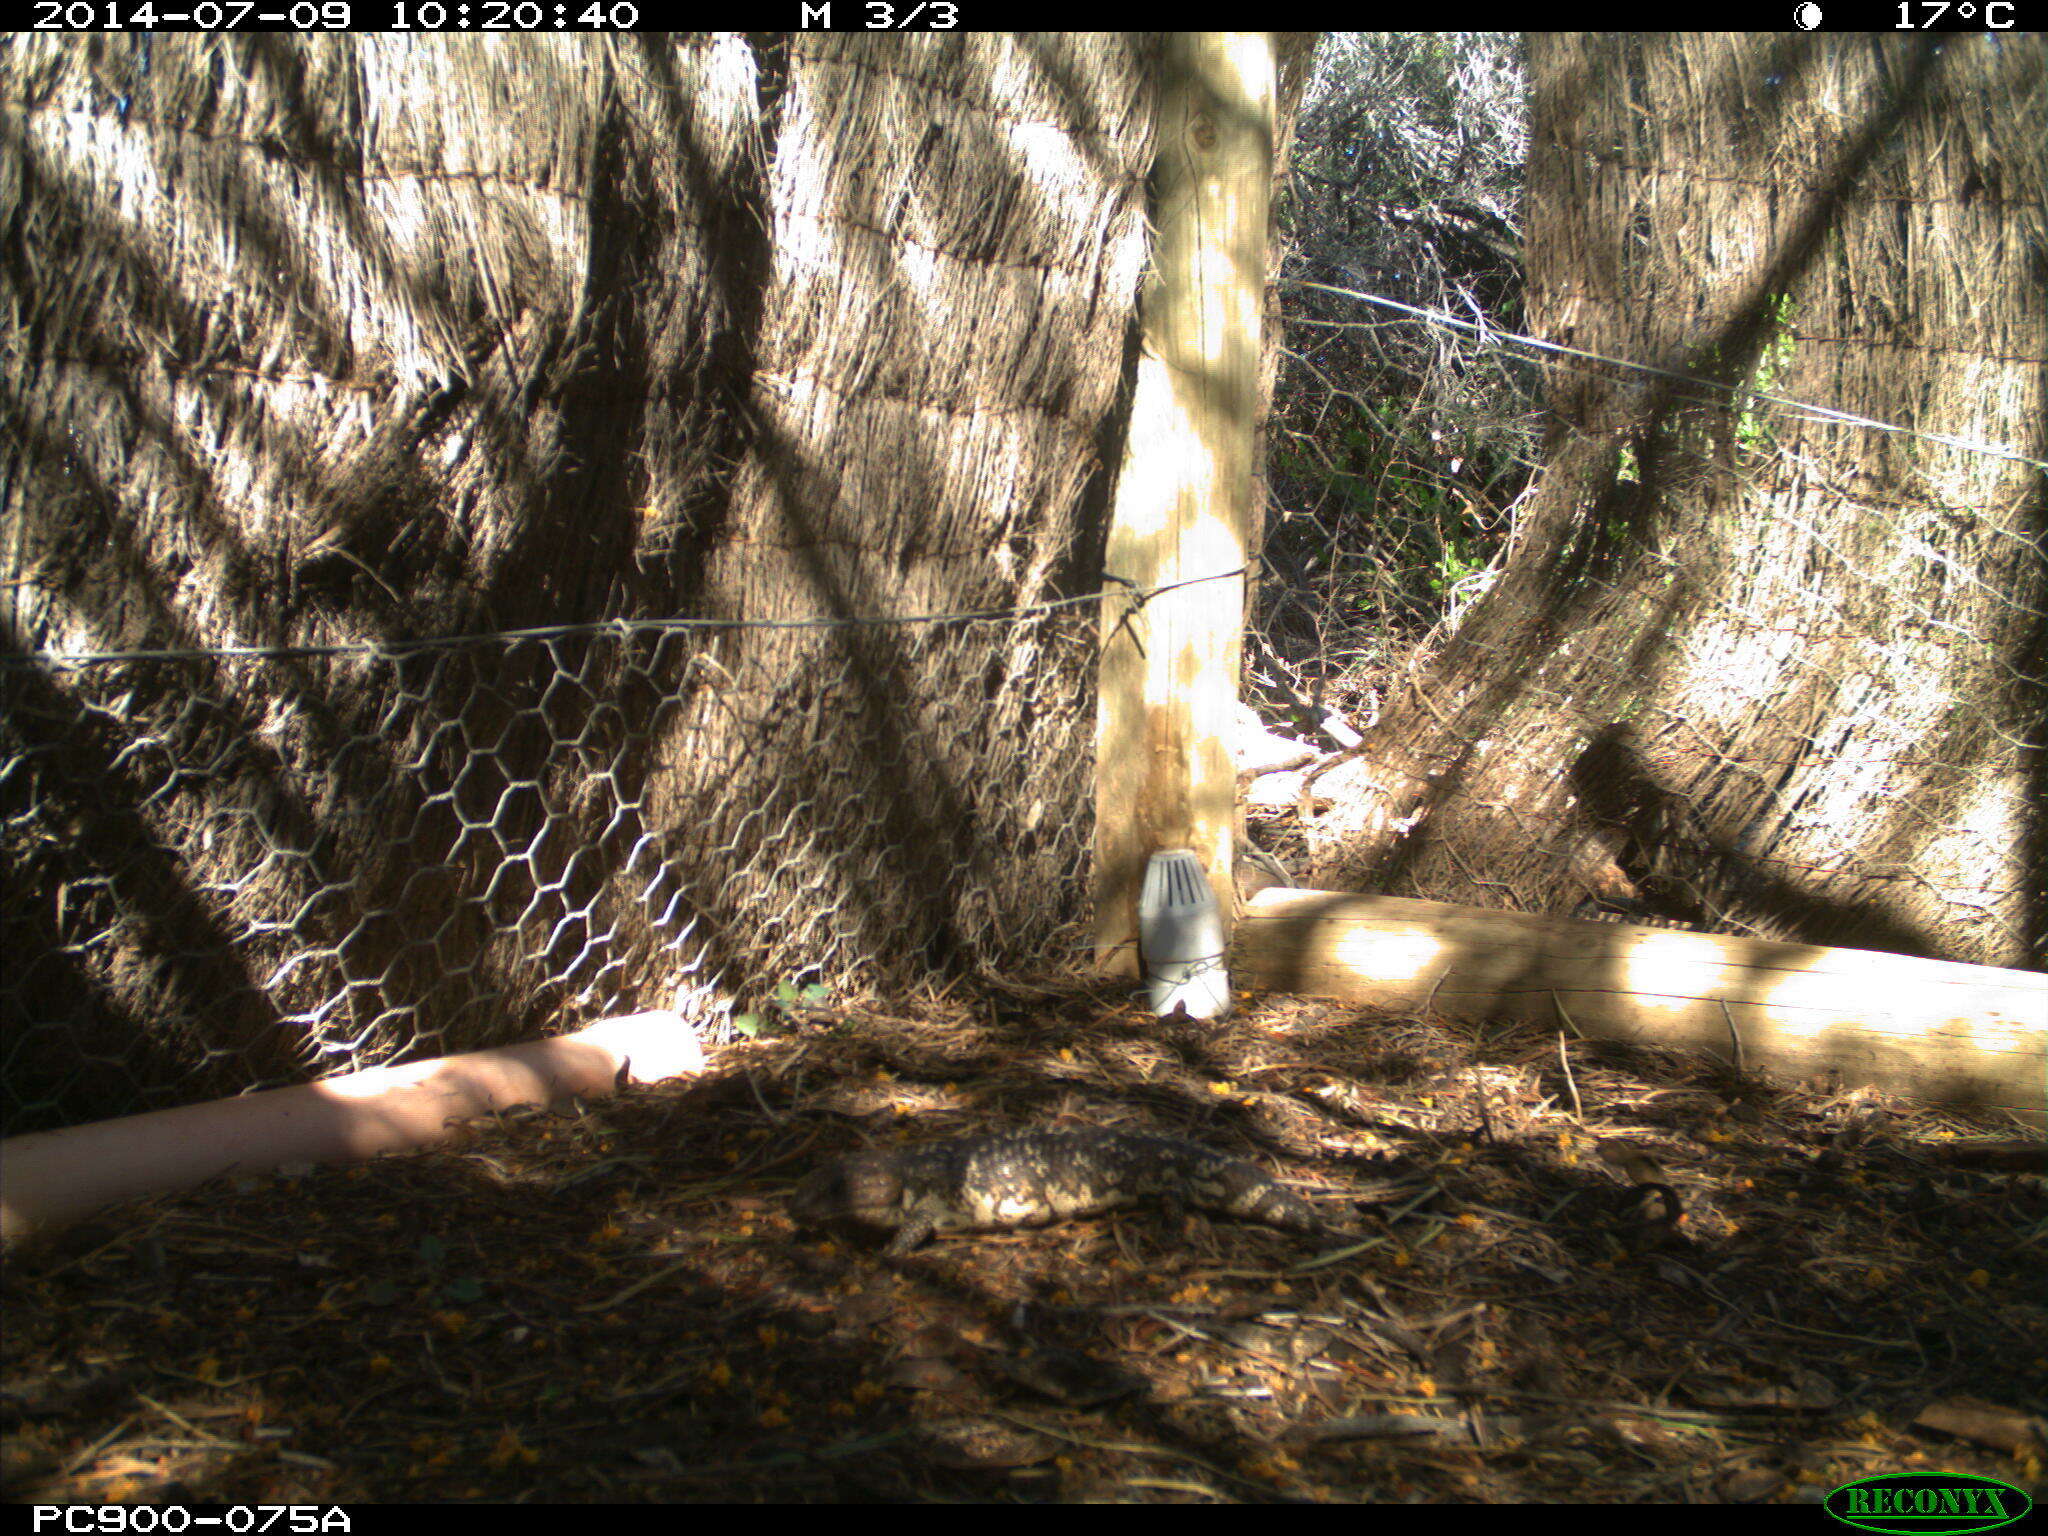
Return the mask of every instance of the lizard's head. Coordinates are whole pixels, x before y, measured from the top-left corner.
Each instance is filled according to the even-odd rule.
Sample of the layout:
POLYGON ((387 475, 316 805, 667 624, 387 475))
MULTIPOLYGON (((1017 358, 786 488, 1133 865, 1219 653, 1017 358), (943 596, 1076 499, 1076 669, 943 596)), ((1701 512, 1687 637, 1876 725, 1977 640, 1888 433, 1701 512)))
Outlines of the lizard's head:
POLYGON ((838 1219, 862 1220, 895 1207, 900 1195, 900 1180, 885 1154, 865 1153, 836 1158, 819 1167, 797 1187, 790 1199, 790 1216, 801 1225, 819 1225, 838 1219))

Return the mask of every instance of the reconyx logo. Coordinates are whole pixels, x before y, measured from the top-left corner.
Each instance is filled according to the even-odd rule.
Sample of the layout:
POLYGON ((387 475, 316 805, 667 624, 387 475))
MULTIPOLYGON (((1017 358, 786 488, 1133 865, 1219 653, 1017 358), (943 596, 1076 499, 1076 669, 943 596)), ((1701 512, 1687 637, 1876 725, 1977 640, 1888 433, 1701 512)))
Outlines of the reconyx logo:
POLYGON ((1824 1500, 1826 1511, 1845 1523, 1872 1532, 1952 1535, 1993 1529, 2022 1518, 2033 1505, 2027 1493, 2003 1482, 1964 1474, 1938 1473, 1910 1473, 1874 1476, 1833 1489, 1824 1500))

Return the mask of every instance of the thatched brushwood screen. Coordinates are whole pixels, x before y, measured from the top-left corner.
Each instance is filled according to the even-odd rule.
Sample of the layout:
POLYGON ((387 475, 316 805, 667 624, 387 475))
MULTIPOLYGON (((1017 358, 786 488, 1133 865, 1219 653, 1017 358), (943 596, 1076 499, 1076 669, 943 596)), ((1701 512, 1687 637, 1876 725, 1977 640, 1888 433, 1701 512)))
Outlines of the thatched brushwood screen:
POLYGON ((1029 969, 1061 954, 1085 916, 1095 609, 1063 600, 1096 588, 1104 470, 1141 266, 1155 68, 1149 44, 1116 38, 434 39, 17 37, 0 48, 5 345, 0 689, 0 1017, 8 1130, 130 1110, 414 1053, 521 1039, 627 1007, 705 1012, 784 983, 846 993, 930 971, 1029 969))
MULTIPOLYGON (((1571 913, 1590 897, 1725 931, 2005 966, 2048 965, 2048 231, 2048 46, 2037 37, 1844 39, 1620 34, 1531 37, 1528 329, 1545 343, 1546 461, 1467 609, 1420 652, 1401 652, 1362 752, 1317 784, 1332 806, 1308 834, 1323 883, 1486 907, 1571 913)), ((1451 444, 1390 476, 1422 487, 1369 521, 1388 548, 1400 549, 1400 517, 1466 500, 1451 444)), ((1341 402, 1310 384, 1293 413, 1335 438, 1341 402)), ((1324 293, 1321 300, 1355 327, 1415 321, 1324 293)))

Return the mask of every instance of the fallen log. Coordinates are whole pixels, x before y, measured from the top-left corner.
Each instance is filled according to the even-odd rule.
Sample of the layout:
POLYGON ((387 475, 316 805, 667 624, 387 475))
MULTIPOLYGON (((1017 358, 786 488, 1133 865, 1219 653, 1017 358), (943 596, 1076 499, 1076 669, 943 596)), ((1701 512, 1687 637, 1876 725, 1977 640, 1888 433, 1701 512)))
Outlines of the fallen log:
POLYGON ((1434 1010, 1456 1017, 1516 1017, 1569 1028, 1588 1037, 1716 1053, 1733 1066, 1796 1078, 1831 1075, 1848 1085, 1872 1085, 1936 1103, 2009 1112, 2031 1126, 2048 1128, 2048 974, 1907 957, 1885 953, 1472 908, 1415 899, 1275 888, 1254 895, 1237 920, 1229 957, 1233 987, 1295 992, 1407 1010, 1434 1010))

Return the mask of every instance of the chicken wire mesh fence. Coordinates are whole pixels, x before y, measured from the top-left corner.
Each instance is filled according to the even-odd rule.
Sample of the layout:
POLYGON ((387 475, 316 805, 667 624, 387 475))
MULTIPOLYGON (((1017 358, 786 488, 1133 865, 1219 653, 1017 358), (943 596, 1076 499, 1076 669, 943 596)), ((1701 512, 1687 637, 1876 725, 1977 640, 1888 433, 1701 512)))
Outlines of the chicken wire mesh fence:
POLYGON ((1079 938, 1090 844, 1095 604, 924 622, 750 626, 687 622, 622 623, 392 647, 15 657, 0 669, 0 1006, 8 1131, 155 1107, 427 1054, 526 1039, 619 1012, 665 1007, 713 1023, 749 994, 845 997, 933 971, 1041 971, 1079 938))

